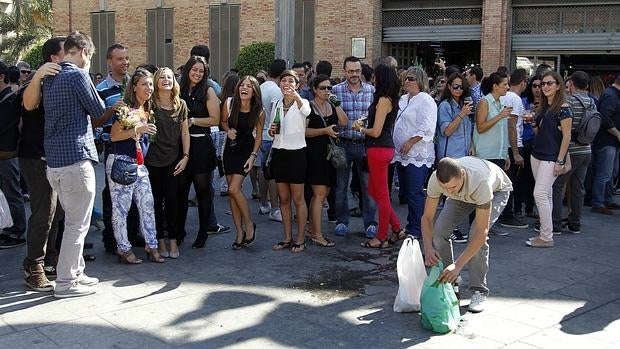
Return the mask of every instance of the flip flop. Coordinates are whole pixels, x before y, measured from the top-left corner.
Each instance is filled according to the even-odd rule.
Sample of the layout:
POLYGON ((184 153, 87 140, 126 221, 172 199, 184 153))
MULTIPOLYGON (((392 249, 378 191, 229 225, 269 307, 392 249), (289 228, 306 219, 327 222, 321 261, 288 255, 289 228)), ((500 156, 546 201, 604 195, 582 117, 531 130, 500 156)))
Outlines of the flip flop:
POLYGON ((388 242, 384 240, 380 240, 379 239, 380 243, 378 246, 374 246, 370 244, 371 239, 361 244, 361 247, 372 249, 384 249, 389 247, 389 244, 386 243, 388 242))
POLYGON ((317 239, 313 238, 311 238, 311 241, 316 245, 321 247, 325 247, 327 248, 336 246, 334 245, 336 244, 332 241, 326 238, 323 239, 327 242, 324 243, 317 239))
POLYGON ((301 243, 296 243, 292 244, 291 251, 293 253, 300 253, 306 250, 306 243, 304 242, 301 243), (295 251, 293 250, 298 249, 295 251))

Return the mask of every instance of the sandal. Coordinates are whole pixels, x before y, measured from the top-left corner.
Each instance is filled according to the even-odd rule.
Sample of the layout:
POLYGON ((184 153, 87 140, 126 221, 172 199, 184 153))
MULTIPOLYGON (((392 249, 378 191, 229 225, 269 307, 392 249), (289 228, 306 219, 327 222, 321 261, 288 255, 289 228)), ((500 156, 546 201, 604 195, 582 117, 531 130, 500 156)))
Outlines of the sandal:
POLYGON ((244 247, 244 243, 243 242, 239 243, 235 241, 232 245, 232 250, 240 250, 244 247))
POLYGON ((118 255, 119 263, 124 264, 138 264, 142 263, 142 260, 136 257, 134 253, 130 250, 129 250, 125 252, 118 252, 118 255))
POLYGON ((292 241, 281 241, 272 247, 272 250, 278 250, 287 249, 291 247, 292 243, 292 241))
POLYGON ((332 241, 326 238, 323 238, 325 242, 323 242, 320 240, 313 237, 312 236, 311 241, 316 245, 322 247, 334 247, 335 245, 336 244, 332 241))
POLYGON ((371 244, 372 239, 361 244, 361 247, 372 249, 384 249, 388 247, 389 247, 389 245, 386 240, 384 240, 376 239, 381 243, 377 246, 371 244))
POLYGON ((296 243, 292 244, 291 251, 293 253, 299 253, 303 252, 306 248, 306 244, 305 241, 301 243, 296 243))
POLYGON ((393 245, 397 243, 398 241, 403 240, 407 237, 407 230, 404 228, 397 231, 393 231, 392 235, 391 236, 388 240, 388 244, 391 245, 393 245))

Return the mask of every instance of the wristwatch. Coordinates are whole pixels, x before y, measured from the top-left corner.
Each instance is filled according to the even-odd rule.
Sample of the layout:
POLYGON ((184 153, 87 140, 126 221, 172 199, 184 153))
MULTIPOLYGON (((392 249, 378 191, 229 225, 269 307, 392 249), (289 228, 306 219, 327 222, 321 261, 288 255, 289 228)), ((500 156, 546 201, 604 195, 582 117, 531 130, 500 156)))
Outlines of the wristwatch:
POLYGON ((566 165, 565 164, 565 161, 563 160, 557 160, 556 163, 557 163, 562 166, 566 165))

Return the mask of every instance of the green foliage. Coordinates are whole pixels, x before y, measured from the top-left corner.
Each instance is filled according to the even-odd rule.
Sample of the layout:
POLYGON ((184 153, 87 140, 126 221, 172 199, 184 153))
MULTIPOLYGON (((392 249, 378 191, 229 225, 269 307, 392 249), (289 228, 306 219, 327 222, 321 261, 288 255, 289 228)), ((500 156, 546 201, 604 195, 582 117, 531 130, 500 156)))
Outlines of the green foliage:
POLYGON ((256 42, 244 47, 240 51, 235 64, 235 68, 239 70, 239 76, 254 75, 259 70, 264 69, 273 62, 275 55, 275 44, 270 42, 256 42))
POLYGON ((51 16, 51 0, 14 0, 12 11, 7 14, 0 14, 0 34, 9 36, 0 44, 0 50, 6 62, 13 64, 17 62, 26 51, 41 41, 50 37, 52 29, 51 16))
POLYGON ((28 63, 33 69, 37 69, 43 64, 42 51, 43 41, 41 41, 35 45, 28 50, 24 55, 22 58, 22 60, 28 63))

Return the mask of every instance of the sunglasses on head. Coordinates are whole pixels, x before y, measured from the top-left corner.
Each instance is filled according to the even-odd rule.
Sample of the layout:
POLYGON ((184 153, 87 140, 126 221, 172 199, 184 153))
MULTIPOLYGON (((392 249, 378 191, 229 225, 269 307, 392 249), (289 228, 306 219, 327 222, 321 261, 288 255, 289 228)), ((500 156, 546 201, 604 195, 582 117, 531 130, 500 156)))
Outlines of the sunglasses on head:
POLYGON ((455 84, 450 86, 452 87, 451 88, 455 90, 461 90, 465 89, 463 87, 463 85, 455 84))
POLYGON ((548 86, 553 86, 553 85, 558 83, 557 81, 551 80, 549 81, 542 81, 540 84, 541 87, 548 86))
POLYGON ((405 79, 406 81, 413 82, 417 81, 417 78, 413 76, 407 76, 405 79))
POLYGON ((23 74, 30 74, 31 72, 31 70, 21 70, 19 71, 23 74))
POLYGON ((330 90, 330 91, 332 90, 332 86, 319 86, 318 89, 321 90, 330 90))

